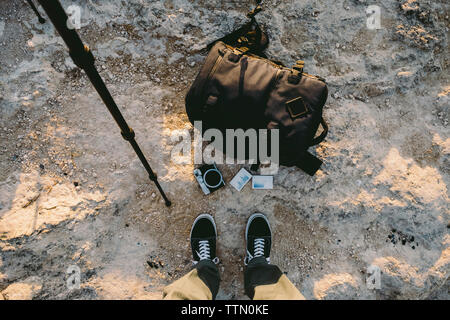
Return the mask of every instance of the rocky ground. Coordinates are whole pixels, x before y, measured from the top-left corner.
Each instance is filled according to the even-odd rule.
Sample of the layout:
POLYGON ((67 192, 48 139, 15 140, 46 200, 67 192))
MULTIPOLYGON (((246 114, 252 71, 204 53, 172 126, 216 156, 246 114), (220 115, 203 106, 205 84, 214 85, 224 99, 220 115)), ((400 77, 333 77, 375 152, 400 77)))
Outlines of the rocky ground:
MULTIPOLYGON (((248 185, 240 193, 228 186, 209 196, 203 196, 192 174, 194 165, 182 165, 171 162, 172 131, 191 127, 184 110, 184 96, 201 66, 203 46, 244 23, 251 1, 191 1, 98 0, 94 1, 61 1, 65 8, 74 3, 82 8, 79 34, 95 55, 97 67, 128 122, 136 132, 138 141, 174 205, 167 209, 153 184, 148 180, 144 170, 84 74, 71 62, 64 44, 50 22, 40 25, 25 1, 0 1, 0 299, 160 299, 163 287, 191 269, 188 236, 193 219, 201 212, 213 213, 218 226, 222 281, 218 299, 245 299, 243 288, 244 225, 249 215, 256 211, 267 213, 274 231, 273 259, 308 299, 449 299, 450 248, 449 213, 450 140, 448 127, 450 87, 449 78, 449 1, 393 0, 366 1, 346 0, 265 1, 258 19, 270 36, 268 55, 290 65, 298 59, 306 60, 306 71, 326 78, 331 92, 323 114, 331 126, 327 140, 313 151, 324 160, 324 167, 313 178, 294 168, 282 167, 275 177, 275 190, 254 192, 248 185), (375 4, 381 8, 381 30, 368 30, 366 7, 375 4), (367 288, 367 269, 373 265, 381 269, 381 290, 367 288), (74 264, 81 269, 81 288, 69 290, 67 269, 74 264)), ((220 165, 227 182, 242 166, 220 165)))

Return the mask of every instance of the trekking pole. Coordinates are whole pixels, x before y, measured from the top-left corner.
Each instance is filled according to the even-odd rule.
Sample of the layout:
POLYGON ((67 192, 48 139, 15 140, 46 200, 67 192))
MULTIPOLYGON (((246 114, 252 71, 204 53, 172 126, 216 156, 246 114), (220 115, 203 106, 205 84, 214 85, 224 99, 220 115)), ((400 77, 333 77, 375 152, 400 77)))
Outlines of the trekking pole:
POLYGON ((33 0, 27 0, 27 1, 33 10, 36 14, 40 23, 42 24, 46 22, 46 21, 40 14, 36 7, 32 1, 33 0))
POLYGON ((68 28, 67 23, 68 17, 63 8, 58 0, 38 0, 58 32, 61 36, 69 49, 69 53, 72 59, 77 66, 84 70, 86 74, 105 104, 121 130, 122 137, 130 143, 149 175, 150 180, 154 182, 165 202, 166 206, 170 206, 171 202, 166 196, 155 175, 140 148, 135 140, 135 133, 127 124, 106 86, 94 65, 95 58, 87 46, 83 44, 76 31, 68 28))

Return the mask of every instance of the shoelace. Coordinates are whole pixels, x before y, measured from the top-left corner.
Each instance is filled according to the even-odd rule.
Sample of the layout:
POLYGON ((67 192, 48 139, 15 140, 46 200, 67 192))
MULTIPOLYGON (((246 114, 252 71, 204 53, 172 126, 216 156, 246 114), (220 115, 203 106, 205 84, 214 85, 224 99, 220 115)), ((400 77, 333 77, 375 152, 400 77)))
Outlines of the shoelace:
MULTIPOLYGON (((254 241, 254 255, 252 255, 247 249, 247 256, 244 260, 245 265, 247 265, 249 261, 255 258, 259 257, 264 256, 265 243, 265 239, 261 238, 256 238, 254 241)), ((270 257, 269 257, 265 259, 268 261, 266 262, 270 263, 270 257)))
POLYGON ((254 258, 259 257, 264 255, 264 246, 265 240, 261 238, 256 238, 254 241, 254 258))
MULTIPOLYGON (((205 260, 209 260, 211 259, 210 252, 209 241, 207 240, 200 240, 199 243, 199 251, 196 251, 196 252, 199 257, 199 261, 205 260)), ((218 256, 211 260, 216 264, 219 262, 218 256)), ((194 265, 198 263, 198 261, 194 261, 193 263, 194 265)))

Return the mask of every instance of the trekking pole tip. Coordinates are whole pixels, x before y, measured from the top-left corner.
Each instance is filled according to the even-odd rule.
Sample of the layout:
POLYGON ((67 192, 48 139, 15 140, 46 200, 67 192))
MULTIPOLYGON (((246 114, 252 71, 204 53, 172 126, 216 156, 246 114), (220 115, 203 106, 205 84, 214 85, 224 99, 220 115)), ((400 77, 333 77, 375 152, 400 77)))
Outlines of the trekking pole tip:
POLYGON ((165 205, 168 207, 172 206, 171 205, 171 201, 170 200, 166 200, 168 201, 165 201, 165 205))

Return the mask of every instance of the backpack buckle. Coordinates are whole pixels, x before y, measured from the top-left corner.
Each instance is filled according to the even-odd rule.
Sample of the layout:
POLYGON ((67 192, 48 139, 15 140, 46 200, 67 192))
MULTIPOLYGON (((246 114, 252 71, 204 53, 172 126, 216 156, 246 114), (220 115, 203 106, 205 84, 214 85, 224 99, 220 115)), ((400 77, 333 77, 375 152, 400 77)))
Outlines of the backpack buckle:
POLYGON ((247 17, 251 19, 253 19, 258 13, 262 11, 262 9, 261 5, 258 4, 253 10, 247 13, 247 17))
POLYGON ((292 67, 292 68, 300 72, 301 74, 303 71, 305 62, 302 60, 297 60, 296 63, 297 64, 292 67))
POLYGON ((291 73, 288 77, 288 82, 292 84, 298 84, 300 82, 301 74, 298 70, 292 68, 291 73))
POLYGON ((207 112, 213 107, 217 104, 218 100, 218 96, 214 95, 215 94, 210 94, 206 100, 204 105, 203 106, 202 110, 203 112, 207 112))
POLYGON ((229 55, 228 59, 233 62, 238 62, 241 57, 247 52, 249 51, 249 48, 244 46, 237 48, 233 48, 233 52, 229 55))

